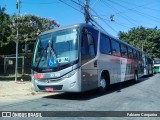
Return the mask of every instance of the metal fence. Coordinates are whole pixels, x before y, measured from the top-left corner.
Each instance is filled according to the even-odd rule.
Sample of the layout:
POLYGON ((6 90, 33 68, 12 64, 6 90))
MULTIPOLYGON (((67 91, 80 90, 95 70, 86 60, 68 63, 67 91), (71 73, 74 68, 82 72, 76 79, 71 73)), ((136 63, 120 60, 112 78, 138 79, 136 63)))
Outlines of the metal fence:
MULTIPOLYGON (((16 59, 15 55, 0 55, 0 73, 3 74, 15 74, 15 67, 16 59)), ((18 74, 23 74, 21 75, 26 74, 30 74, 31 68, 31 64, 32 54, 20 54, 18 58, 18 74)))

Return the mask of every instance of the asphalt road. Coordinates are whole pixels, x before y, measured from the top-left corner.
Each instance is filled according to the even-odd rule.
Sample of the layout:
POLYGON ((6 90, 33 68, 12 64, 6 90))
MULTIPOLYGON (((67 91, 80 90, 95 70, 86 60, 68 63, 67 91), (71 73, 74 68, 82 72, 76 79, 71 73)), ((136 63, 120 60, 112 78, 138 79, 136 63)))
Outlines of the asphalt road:
MULTIPOLYGON (((107 93, 103 94, 100 94, 95 90, 83 93, 63 93, 55 95, 52 95, 41 98, 22 101, 19 101, 11 103, 0 103, 0 111, 84 111, 82 112, 88 111, 160 111, 160 74, 156 74, 156 75, 149 77, 145 78, 141 78, 138 83, 134 83, 130 81, 113 85, 111 85, 107 93)), ((119 119, 126 120, 132 120, 136 119, 141 120, 145 119, 149 120, 151 119, 155 120, 156 119, 160 119, 160 117, 148 117, 150 118, 144 117, 123 117, 125 118, 119 117, 121 118, 113 117, 101 117, 101 119, 110 119, 110 120, 114 119, 119 120, 119 119)), ((72 119, 95 119, 99 119, 98 117, 90 118, 92 117, 87 118, 82 116, 82 117, 72 117, 72 119)), ((71 118, 66 117, 62 119, 71 119, 71 118)), ((79 113, 74 112, 75 116, 79 113)), ((66 113, 58 113, 63 115, 62 116, 66 113)), ((61 119, 60 117, 56 118, 57 119, 61 119)), ((19 119, 21 118, 17 118, 15 119, 19 119)), ((97 113, 94 114, 98 114, 98 112, 97 113)), ((43 119, 45 118, 40 118, 43 119)), ((52 118, 47 118, 50 119, 52 118)))

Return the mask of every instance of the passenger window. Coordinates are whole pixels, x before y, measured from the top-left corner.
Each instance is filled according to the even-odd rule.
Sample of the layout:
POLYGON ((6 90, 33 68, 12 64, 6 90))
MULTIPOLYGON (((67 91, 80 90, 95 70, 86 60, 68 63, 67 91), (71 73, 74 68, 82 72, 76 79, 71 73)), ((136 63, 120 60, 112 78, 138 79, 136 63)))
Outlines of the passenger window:
POLYGON ((131 59, 133 59, 133 52, 132 48, 128 47, 128 57, 131 59))
POLYGON ((100 46, 100 52, 104 54, 111 54, 111 48, 110 43, 110 39, 102 34, 101 33, 100 46))
POLYGON ((112 54, 116 56, 121 56, 119 43, 113 40, 111 40, 112 50, 112 54))
POLYGON ((139 51, 139 59, 141 60, 142 59, 142 55, 139 51))
POLYGON ((138 59, 137 52, 138 51, 134 50, 133 49, 134 59, 138 59))
POLYGON ((129 57, 128 56, 127 48, 126 45, 122 44, 120 44, 121 46, 121 56, 125 58, 129 57))

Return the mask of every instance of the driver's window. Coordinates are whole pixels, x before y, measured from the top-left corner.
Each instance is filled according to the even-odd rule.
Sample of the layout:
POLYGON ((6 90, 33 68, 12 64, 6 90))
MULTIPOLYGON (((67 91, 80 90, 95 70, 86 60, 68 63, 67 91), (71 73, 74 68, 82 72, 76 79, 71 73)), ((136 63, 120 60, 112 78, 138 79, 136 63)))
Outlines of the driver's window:
POLYGON ((89 55, 91 56, 95 56, 95 50, 94 43, 92 35, 89 34, 88 36, 89 44, 88 43, 89 47, 89 55))
POLYGON ((89 49, 88 44, 87 35, 85 34, 83 34, 82 37, 81 50, 82 55, 88 55, 89 53, 89 49))
POLYGON ((94 58, 96 54, 96 52, 97 46, 96 46, 98 39, 98 32, 95 30, 91 28, 84 28, 82 32, 81 48, 81 52, 82 64, 94 58))

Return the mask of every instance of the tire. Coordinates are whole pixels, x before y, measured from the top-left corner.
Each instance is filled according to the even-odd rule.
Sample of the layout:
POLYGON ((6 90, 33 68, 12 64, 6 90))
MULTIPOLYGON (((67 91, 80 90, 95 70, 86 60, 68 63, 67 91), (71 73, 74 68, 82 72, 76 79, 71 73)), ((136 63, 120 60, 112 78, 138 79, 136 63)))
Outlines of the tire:
POLYGON ((108 80, 107 82, 107 77, 106 76, 102 74, 101 77, 100 81, 100 85, 99 89, 100 93, 105 93, 107 91, 109 84, 108 80))

